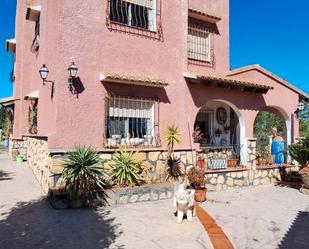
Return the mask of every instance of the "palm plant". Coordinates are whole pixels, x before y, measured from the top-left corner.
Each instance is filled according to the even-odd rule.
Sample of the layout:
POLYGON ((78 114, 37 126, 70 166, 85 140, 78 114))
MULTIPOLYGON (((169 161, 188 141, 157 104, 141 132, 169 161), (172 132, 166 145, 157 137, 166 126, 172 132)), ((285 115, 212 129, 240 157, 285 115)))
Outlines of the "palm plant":
POLYGON ((113 156, 111 161, 109 164, 107 169, 112 180, 116 185, 121 186, 139 185, 143 180, 142 174, 144 169, 143 165, 144 161, 138 158, 137 152, 129 151, 125 149, 120 148, 120 150, 116 152, 113 156))
POLYGON ((65 184, 65 188, 68 192, 71 200, 80 200, 84 202, 84 204, 90 205, 100 196, 106 204, 107 200, 107 195, 105 191, 108 187, 108 185, 104 177, 103 169, 99 166, 100 160, 98 153, 90 147, 86 148, 86 147, 77 146, 74 151, 67 153, 67 158, 64 162, 64 169, 60 175, 63 180, 65 184))

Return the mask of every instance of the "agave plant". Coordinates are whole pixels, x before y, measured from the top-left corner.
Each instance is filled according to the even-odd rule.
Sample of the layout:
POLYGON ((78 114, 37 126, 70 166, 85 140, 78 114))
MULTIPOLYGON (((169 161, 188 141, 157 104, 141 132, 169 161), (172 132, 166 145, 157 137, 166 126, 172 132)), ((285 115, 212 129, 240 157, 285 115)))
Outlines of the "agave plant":
POLYGON ((131 151, 126 151, 126 149, 120 148, 113 156, 109 164, 108 171, 110 176, 112 180, 116 185, 121 186, 139 185, 143 180, 142 174, 143 172, 143 165, 144 161, 138 158, 138 153, 131 151))
POLYGON ((90 147, 86 148, 86 147, 77 146, 74 151, 67 153, 67 158, 64 162, 64 169, 60 175, 63 180, 65 184, 65 187, 69 194, 71 200, 80 200, 89 205, 93 204, 96 198, 102 197, 103 201, 107 203, 107 195, 105 191, 108 187, 107 183, 104 176, 103 169, 99 166, 100 160, 98 153, 90 147))
POLYGON ((175 145, 180 143, 181 136, 180 131, 178 127, 174 125, 170 125, 166 130, 164 134, 164 140, 168 147, 168 156, 169 156, 173 153, 175 145))
POLYGON ((179 157, 174 156, 170 156, 167 160, 167 170, 168 172, 167 179, 171 178, 175 180, 178 180, 179 178, 184 176, 184 173, 180 165, 181 160, 180 159, 179 157))

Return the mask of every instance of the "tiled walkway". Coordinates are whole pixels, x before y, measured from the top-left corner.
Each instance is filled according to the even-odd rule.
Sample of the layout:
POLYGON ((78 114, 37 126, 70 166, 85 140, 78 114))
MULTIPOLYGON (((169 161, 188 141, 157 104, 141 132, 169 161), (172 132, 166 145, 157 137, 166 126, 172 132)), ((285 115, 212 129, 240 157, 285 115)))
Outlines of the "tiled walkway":
POLYGON ((213 218, 202 208, 201 208, 199 204, 196 204, 196 214, 198 218, 204 227, 208 234, 213 245, 213 249, 234 249, 233 245, 232 244, 220 226, 218 226, 213 218))

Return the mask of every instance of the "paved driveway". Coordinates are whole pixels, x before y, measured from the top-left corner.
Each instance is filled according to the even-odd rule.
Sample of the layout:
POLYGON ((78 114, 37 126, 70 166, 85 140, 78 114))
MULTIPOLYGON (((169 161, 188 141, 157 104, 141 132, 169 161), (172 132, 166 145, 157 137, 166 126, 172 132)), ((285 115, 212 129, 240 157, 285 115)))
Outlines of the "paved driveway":
POLYGON ((203 206, 215 219, 225 232, 237 249, 273 249, 277 248, 282 249, 309 249, 309 195, 303 195, 297 190, 284 187, 276 187, 270 185, 266 186, 253 187, 208 194, 209 200, 203 206))
POLYGON ((176 248, 189 249, 203 249, 212 248, 207 234, 202 226, 196 218, 190 223, 185 221, 182 225, 176 224, 176 218, 173 214, 174 209, 170 200, 155 202, 149 202, 119 206, 112 209, 88 209, 54 210, 48 204, 36 180, 25 163, 20 165, 10 161, 5 154, 0 154, 0 248, 9 249, 78 249, 117 248, 134 249, 171 249, 176 248))

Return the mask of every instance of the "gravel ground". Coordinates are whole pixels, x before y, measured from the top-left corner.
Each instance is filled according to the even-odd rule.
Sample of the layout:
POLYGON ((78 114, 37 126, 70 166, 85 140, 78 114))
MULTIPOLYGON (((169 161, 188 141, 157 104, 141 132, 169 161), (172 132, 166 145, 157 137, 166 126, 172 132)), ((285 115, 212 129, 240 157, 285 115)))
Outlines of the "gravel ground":
POLYGON ((235 190, 230 190, 222 192, 216 192, 208 193, 208 200, 203 206, 215 219, 225 232, 237 249, 255 249, 259 248, 264 249, 309 249, 309 195, 301 194, 298 190, 285 187, 277 187, 270 185, 266 186, 251 187, 235 190))
POLYGON ((140 249, 189 249, 211 249, 212 247, 207 234, 196 217, 192 223, 185 220, 182 224, 177 224, 171 200, 123 205, 108 209, 101 208, 97 209, 83 209, 55 210, 51 208, 32 173, 25 163, 17 164, 10 161, 5 153, 0 155, 0 249, 71 249, 75 248, 86 249, 111 248, 140 249))

